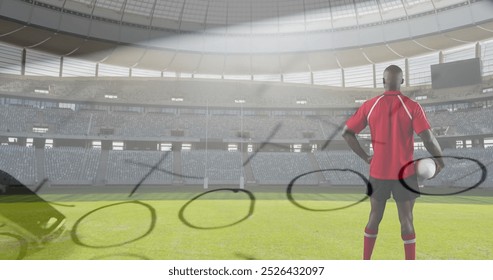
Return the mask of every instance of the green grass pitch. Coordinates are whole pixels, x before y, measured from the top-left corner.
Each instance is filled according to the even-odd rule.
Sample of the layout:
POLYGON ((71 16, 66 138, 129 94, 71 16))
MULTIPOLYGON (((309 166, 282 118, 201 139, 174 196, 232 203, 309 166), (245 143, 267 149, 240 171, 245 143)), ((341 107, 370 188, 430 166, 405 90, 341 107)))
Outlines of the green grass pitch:
MULTIPOLYGON (((58 202, 74 207, 54 206, 67 217, 67 231, 57 239, 40 249, 30 248, 25 259, 193 259, 206 260, 229 259, 319 259, 323 260, 344 259, 362 259, 363 231, 370 208, 368 201, 343 210, 323 212, 306 211, 295 206, 287 200, 284 193, 254 193, 256 197, 253 214, 240 223, 232 226, 216 229, 198 229, 187 226, 178 218, 179 211, 190 198, 201 192, 193 193, 169 194, 139 194, 132 198, 152 206, 156 215, 155 226, 145 237, 122 245, 117 245, 145 235, 151 224, 150 210, 140 204, 126 203, 100 209, 80 220, 85 215, 98 208, 124 201, 124 195, 86 195, 50 196, 58 202), (80 242, 91 247, 75 244, 71 234, 75 235, 80 242), (76 230, 73 225, 79 220, 76 230)), ((493 259, 493 196, 469 196, 420 197, 415 205, 415 225, 417 237, 417 259, 493 259)), ((190 204, 183 212, 183 217, 190 223, 198 227, 218 227, 235 222, 248 214, 251 201, 242 193, 226 193, 204 196, 190 204)), ((374 259, 403 259, 404 254, 395 202, 391 199, 388 203, 385 215, 381 225, 373 256, 374 259)), ((343 206, 362 197, 354 194, 326 195, 305 194, 296 197, 303 205, 314 208, 333 208, 343 206)), ((0 246, 4 246, 0 258, 9 258, 14 246, 0 237, 0 246)), ((6 230, 0 227, 1 232, 6 230)))

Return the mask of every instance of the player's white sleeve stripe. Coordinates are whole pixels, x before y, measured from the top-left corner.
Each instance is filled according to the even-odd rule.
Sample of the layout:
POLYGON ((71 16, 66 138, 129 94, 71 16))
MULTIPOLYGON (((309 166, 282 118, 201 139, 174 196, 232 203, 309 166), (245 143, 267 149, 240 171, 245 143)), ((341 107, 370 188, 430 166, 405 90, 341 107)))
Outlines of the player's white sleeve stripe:
POLYGON ((369 234, 365 232, 364 235, 365 237, 372 238, 376 238, 377 236, 377 234, 369 234))
POLYGON ((416 239, 413 239, 409 240, 404 240, 404 244, 411 244, 416 243, 416 239))
POLYGON ((398 94, 397 96, 404 108, 407 114, 412 121, 412 116, 409 111, 407 107, 400 96, 398 94))
POLYGON ((369 119, 372 112, 375 106, 376 106, 380 99, 384 97, 386 95, 381 95, 375 102, 372 106, 368 114, 367 118, 367 122, 369 122, 369 119))

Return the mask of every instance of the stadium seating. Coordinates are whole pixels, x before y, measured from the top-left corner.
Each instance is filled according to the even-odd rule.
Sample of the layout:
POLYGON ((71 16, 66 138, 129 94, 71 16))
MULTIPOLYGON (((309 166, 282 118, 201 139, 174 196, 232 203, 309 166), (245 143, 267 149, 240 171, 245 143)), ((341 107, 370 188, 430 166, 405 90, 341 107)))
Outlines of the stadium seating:
POLYGON ((108 185, 135 185, 145 178, 142 184, 149 184, 158 185, 171 184, 173 180, 173 154, 169 152, 147 151, 109 151, 109 155, 106 170, 106 181, 108 185), (148 174, 153 167, 157 167, 149 176, 148 174), (160 161, 161 163, 157 165, 160 161))
MULTIPOLYGON (((232 107, 232 99, 245 97, 237 92, 249 92, 247 102, 253 106, 264 107, 297 108, 295 101, 302 99, 308 101, 307 106, 315 105, 324 108, 356 107, 355 100, 369 99, 382 93, 382 88, 361 88, 324 86, 270 82, 268 86, 261 82, 249 81, 237 81, 190 79, 160 78, 121 78, 117 80, 113 78, 73 78, 55 79, 48 77, 39 77, 1 76, 0 81, 0 92, 26 97, 36 97, 34 89, 41 89, 48 90, 47 96, 57 99, 77 101, 104 102, 107 94, 118 96, 118 101, 129 104, 156 105, 171 105, 171 97, 180 97, 184 99, 183 104, 189 106, 205 107, 206 102, 213 101, 215 106, 226 107, 232 107), (197 87, 202 91, 197 95, 197 87)), ((404 88, 403 92, 410 97, 421 96, 427 96, 426 102, 437 102, 455 100, 462 100, 468 98, 485 97, 482 93, 482 87, 489 87, 491 82, 485 80, 482 85, 468 86, 438 90, 432 89, 429 85, 408 87, 404 88)))
POLYGON ((207 176, 210 184, 239 184, 240 178, 243 174, 241 153, 215 150, 210 150, 206 152, 204 151, 184 151, 181 153, 182 157, 182 163, 183 181, 187 184, 203 184, 203 180, 204 176, 207 176), (207 173, 204 172, 207 164, 207 173))
POLYGON ((482 163, 486 168, 486 180, 480 187, 493 187, 491 183, 493 178, 492 171, 493 173, 493 149, 471 148, 465 149, 446 149, 443 151, 446 167, 437 177, 427 181, 425 185, 436 186, 468 187, 472 186, 480 181, 482 174, 480 166, 471 160, 467 160, 467 158, 475 159, 482 163))
MULTIPOLYGON (((58 147, 41 150, 44 154, 44 162, 39 156, 36 149, 12 145, 0 146, 0 169, 8 172, 26 185, 33 185, 42 180, 38 171, 39 166, 44 166, 44 173, 53 185, 94 185, 98 173, 102 172, 106 185, 134 185, 140 182, 161 159, 165 158, 155 171, 143 181, 143 185, 172 185, 176 179, 186 185, 202 185, 206 167, 205 160, 207 156, 207 175, 210 184, 216 185, 227 184, 237 185, 244 173, 242 153, 214 150, 183 151, 179 154, 181 158, 181 174, 173 175, 173 153, 154 151, 109 151, 107 163, 102 165, 101 150, 72 147, 58 147)), ((307 153, 273 152, 247 153, 252 157, 250 163, 256 183, 260 185, 287 185, 294 177, 307 172, 322 169, 343 169, 340 171, 328 171, 301 177, 295 184, 310 185, 319 184, 319 178, 323 178, 330 185, 360 185, 364 183, 358 175, 345 169, 352 170, 368 177, 369 166, 351 151, 341 151, 318 151, 313 154, 316 165, 311 162, 307 153)), ((470 187, 480 181, 482 173, 478 165, 467 158, 477 159, 486 167, 486 179, 480 188, 493 188, 493 147, 488 148, 444 149, 446 168, 436 178, 426 181, 424 185, 431 186, 470 187)), ((429 157, 428 151, 416 150, 414 158, 429 157)))
POLYGON ((100 160, 101 151, 98 149, 88 149, 76 147, 58 147, 54 148, 45 149, 45 174, 52 184, 69 185, 73 184, 80 185, 93 184, 97 173, 100 160))
POLYGON ((36 160, 35 149, 33 148, 24 147, 12 145, 2 145, 0 148, 0 169, 10 174, 25 185, 30 185, 34 184, 38 182, 37 173, 36 160))
MULTIPOLYGON (((321 151, 314 154, 321 169, 347 169, 355 171, 367 177, 369 173, 369 166, 360 158, 355 154, 349 151, 329 151, 325 152, 321 151)), ((328 171, 322 173, 327 181, 329 183, 333 185, 359 185, 364 184, 363 180, 356 174, 350 171, 328 171)))
POLYGON ((430 122, 433 126, 448 127, 450 128, 447 135, 464 135, 487 134, 493 132, 493 123, 489 120, 493 119, 493 108, 473 108, 475 109, 460 110, 453 112, 445 111, 431 112, 427 113, 430 122))
MULTIPOLYGON (((273 152, 261 152, 253 155, 251 162, 251 164, 254 176, 258 184, 263 185, 286 185, 297 176, 315 170, 311 165, 306 153, 273 152)), ((302 184, 309 185, 318 184, 318 179, 317 175, 312 174, 302 177, 296 181, 296 184, 302 184)), ((252 152, 248 154, 252 157, 252 152)))
POLYGON ((2 120, 0 123, 0 131, 5 132, 18 132, 22 133, 27 132, 32 132, 32 123, 36 122, 38 109, 21 106, 0 106, 0 116, 2 120))
MULTIPOLYGON (((125 112, 115 111, 111 112, 92 110, 80 110, 74 111, 70 109, 48 108, 43 109, 23 106, 0 106, 0 116, 4 120, 0 125, 0 132, 33 133, 33 126, 42 126, 48 128, 48 134, 53 136, 62 135, 80 136, 97 135, 101 134, 101 128, 111 128, 115 136, 130 137, 171 137, 173 130, 183 131, 185 137, 200 139, 232 139, 238 138, 242 127, 244 132, 248 132, 251 139, 264 140, 272 136, 271 139, 327 139, 331 136, 335 139, 341 139, 340 130, 349 116, 246 116, 242 118, 238 116, 218 115, 209 116, 192 114, 184 114, 176 115, 161 113, 153 113, 125 112), (274 130, 279 124, 279 130, 274 130)), ((486 134, 493 133, 493 108, 475 108, 452 112, 446 111, 428 112, 427 115, 433 127, 448 127, 446 135, 451 136, 486 134)), ((368 128, 360 133, 370 133, 368 128)))
MULTIPOLYGON (((273 91, 268 94, 253 90, 261 85, 250 85, 253 93, 258 99, 251 103, 256 109, 245 109, 243 118, 238 115, 239 109, 231 104, 230 96, 224 98, 214 82, 203 84, 208 97, 214 97, 214 108, 207 111, 204 105, 209 99, 194 93, 193 103, 171 105, 162 103, 178 92, 187 99, 197 87, 194 81, 183 81, 170 88, 162 88, 162 81, 149 79, 116 81, 109 79, 71 79, 60 81, 47 78, 31 79, 1 77, 0 93, 28 98, 23 104, 0 105, 0 132, 4 138, 12 134, 22 137, 40 137, 39 133, 33 133, 33 127, 39 126, 48 128, 47 137, 56 139, 61 136, 79 137, 85 139, 103 135, 102 129, 109 128, 117 139, 147 140, 172 141, 177 138, 203 141, 206 137, 214 142, 238 141, 242 130, 254 144, 268 139, 304 143, 310 140, 342 139, 340 131, 353 109, 340 109, 355 107, 354 98, 366 99, 380 93, 381 89, 362 90, 325 88, 317 88, 307 101, 321 106, 325 104, 340 106, 335 116, 330 110, 313 112, 293 105, 300 88, 275 84, 273 91), (46 108, 31 100, 34 90, 39 88, 49 90, 49 97, 76 103, 75 108, 68 109, 55 102, 46 108), (118 95, 118 102, 127 105, 92 107, 83 105, 84 101, 108 102, 104 94, 118 95), (276 100, 282 102, 283 110, 263 109, 275 104, 276 100), (327 98, 326 90, 333 94, 333 98, 327 98), (142 83, 146 83, 146 92, 142 92, 142 83), (177 136, 173 131, 183 132, 183 136, 177 136), (151 107, 145 104, 161 105, 151 107), (145 103, 140 102, 145 95, 145 103), (221 109, 223 103, 228 105, 221 109)), ((44 158, 39 158, 34 149, 15 146, 2 146, 0 167, 28 184, 32 184, 40 180, 39 176, 44 172, 54 184, 93 184, 98 176, 109 185, 136 184, 165 153, 156 151, 110 151, 106 165, 100 167, 102 151, 82 148, 58 147, 43 151, 44 158)), ((254 155, 251 164, 254 179, 260 184, 286 184, 297 175, 311 171, 318 167, 324 169, 352 169, 364 175, 368 174, 368 165, 350 151, 319 151, 309 156, 305 153, 290 153, 284 152, 262 152, 254 155), (318 165, 314 167, 313 157, 318 165)), ((207 151, 207 173, 205 167, 206 152, 193 150, 180 152, 181 160, 176 162, 185 176, 180 180, 187 184, 202 184, 206 172, 211 184, 236 184, 244 172, 242 164, 244 160, 242 153, 213 150, 207 151)), ((441 128, 446 136, 461 136, 493 133, 493 107, 460 109, 453 111, 443 110, 426 112, 432 127, 441 128)), ((426 181, 430 185, 467 186, 478 179, 475 164, 447 159, 450 163, 439 177, 426 181)), ((411 89, 409 96, 428 95, 427 101, 448 101, 448 96, 465 100, 482 94, 479 85, 454 89, 435 90, 428 87, 411 89)), ((353 173, 337 171, 303 177, 298 183, 315 184, 322 178, 330 184, 352 185, 361 183, 361 179, 353 173)), ((493 149, 473 149, 445 149, 445 155, 476 158, 487 165, 488 174, 486 187, 493 185, 493 164, 489 164, 493 154, 493 149)), ((145 184, 172 184, 177 177, 170 174, 175 167, 170 153, 159 168, 170 172, 156 171, 145 180, 145 184)), ((226 88, 235 92, 236 84, 227 84, 226 88)), ((416 151, 416 156, 427 156, 425 151, 416 151)), ((368 127, 360 133, 370 133, 368 127)))

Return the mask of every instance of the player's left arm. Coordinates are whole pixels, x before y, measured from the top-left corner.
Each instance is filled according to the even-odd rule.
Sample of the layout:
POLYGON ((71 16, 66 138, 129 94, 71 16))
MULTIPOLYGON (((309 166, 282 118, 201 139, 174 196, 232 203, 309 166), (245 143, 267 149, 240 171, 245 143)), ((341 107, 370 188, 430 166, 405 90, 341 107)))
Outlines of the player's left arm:
POLYGON ((438 142, 432 132, 431 129, 425 129, 425 130, 418 134, 418 135, 422 140, 424 145, 427 150, 433 157, 432 159, 436 162, 437 169, 433 177, 429 179, 436 177, 444 167, 445 165, 443 159, 442 151, 440 146, 438 142))
POLYGON ((417 102, 413 114, 413 128, 415 132, 422 140, 424 145, 427 150, 433 157, 432 159, 436 162, 437 168, 435 174, 432 178, 436 177, 445 166, 443 159, 442 151, 440 146, 437 140, 433 134, 431 130, 431 125, 429 122, 423 109, 417 102))
POLYGON ((365 152, 360 143, 356 137, 356 133, 350 129, 349 129, 346 124, 343 129, 342 135, 345 140, 353 151, 354 152, 367 163, 370 164, 372 157, 365 152))

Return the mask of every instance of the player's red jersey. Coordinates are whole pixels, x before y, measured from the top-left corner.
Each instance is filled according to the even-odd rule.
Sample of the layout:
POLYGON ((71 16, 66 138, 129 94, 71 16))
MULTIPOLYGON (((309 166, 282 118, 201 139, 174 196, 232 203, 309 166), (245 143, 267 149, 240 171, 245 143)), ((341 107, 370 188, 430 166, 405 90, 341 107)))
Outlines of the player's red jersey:
MULTIPOLYGON (((369 124, 374 154, 370 166, 370 176, 377 179, 394 180, 399 179, 399 172, 403 166, 413 160, 414 142, 414 137, 413 132, 418 134, 431 127, 422 108, 418 103, 403 95, 398 91, 387 91, 382 94, 366 101, 346 122, 347 127, 352 131, 358 133, 369 124)), ((415 173, 414 165, 408 165, 401 178, 405 178, 415 173)))

